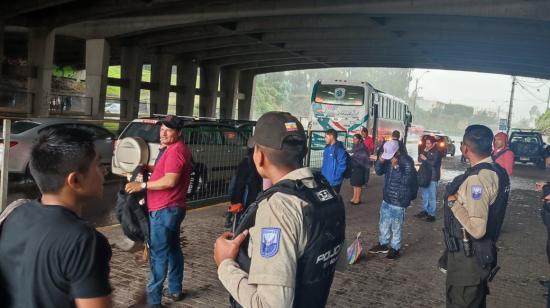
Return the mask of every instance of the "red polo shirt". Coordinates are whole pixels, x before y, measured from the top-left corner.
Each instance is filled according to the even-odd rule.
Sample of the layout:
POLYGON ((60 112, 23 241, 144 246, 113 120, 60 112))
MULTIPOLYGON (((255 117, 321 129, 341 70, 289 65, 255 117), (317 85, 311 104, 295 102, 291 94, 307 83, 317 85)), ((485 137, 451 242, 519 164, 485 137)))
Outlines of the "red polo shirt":
POLYGON ((163 177, 168 173, 179 173, 180 177, 178 183, 172 188, 161 190, 147 190, 147 201, 149 213, 151 212, 170 207, 186 207, 186 196, 190 181, 190 176, 192 169, 192 163, 191 154, 187 146, 181 140, 167 147, 163 155, 157 160, 152 174, 149 180, 154 181, 163 177))

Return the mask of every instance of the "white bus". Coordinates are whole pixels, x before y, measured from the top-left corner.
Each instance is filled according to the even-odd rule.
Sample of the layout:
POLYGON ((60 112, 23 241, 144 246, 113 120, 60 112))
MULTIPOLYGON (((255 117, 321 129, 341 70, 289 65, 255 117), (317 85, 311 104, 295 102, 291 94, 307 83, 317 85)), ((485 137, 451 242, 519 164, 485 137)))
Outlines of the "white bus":
POLYGON ((413 120, 407 103, 401 99, 378 90, 367 82, 355 82, 343 80, 332 80, 328 81, 318 80, 313 88, 311 99, 310 128, 312 133, 311 149, 316 150, 324 149, 324 134, 318 132, 333 129, 344 133, 347 146, 351 147, 351 138, 364 127, 368 128, 370 135, 374 138, 376 146, 381 145, 383 141, 391 138, 392 131, 396 130, 400 131, 402 139, 406 141, 408 128, 413 120))

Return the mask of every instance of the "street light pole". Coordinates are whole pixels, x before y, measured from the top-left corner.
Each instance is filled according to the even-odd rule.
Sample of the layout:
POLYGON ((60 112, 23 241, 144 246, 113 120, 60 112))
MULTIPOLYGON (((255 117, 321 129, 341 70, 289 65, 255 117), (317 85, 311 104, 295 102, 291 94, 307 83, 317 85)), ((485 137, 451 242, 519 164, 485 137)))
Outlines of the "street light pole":
POLYGON ((412 109, 414 115, 416 115, 416 109, 418 93, 418 84, 420 79, 426 74, 430 72, 431 71, 427 70, 421 75, 415 79, 415 88, 414 92, 415 94, 412 109))
POLYGON ((508 125, 507 130, 507 134, 510 135, 511 126, 512 116, 513 105, 514 95, 516 80, 516 76, 513 76, 511 93, 509 106, 509 110, 507 120, 508 125))

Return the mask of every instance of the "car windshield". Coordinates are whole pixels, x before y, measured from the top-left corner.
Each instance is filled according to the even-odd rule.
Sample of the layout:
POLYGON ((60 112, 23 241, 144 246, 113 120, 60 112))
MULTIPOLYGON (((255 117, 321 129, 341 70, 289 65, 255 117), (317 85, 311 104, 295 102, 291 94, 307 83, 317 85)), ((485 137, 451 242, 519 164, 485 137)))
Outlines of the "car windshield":
MULTIPOLYGON (((33 122, 29 121, 16 121, 11 124, 11 134, 19 134, 29 130, 40 125, 40 123, 33 122)), ((3 130, 3 126, 4 125, 0 124, 0 131, 3 130)))
POLYGON ((121 139, 127 137, 140 137, 149 143, 160 143, 160 126, 154 123, 132 122, 120 137, 121 139))
POLYGON ((539 135, 533 134, 513 134, 511 140, 511 142, 515 142, 534 143, 541 143, 541 139, 539 135))

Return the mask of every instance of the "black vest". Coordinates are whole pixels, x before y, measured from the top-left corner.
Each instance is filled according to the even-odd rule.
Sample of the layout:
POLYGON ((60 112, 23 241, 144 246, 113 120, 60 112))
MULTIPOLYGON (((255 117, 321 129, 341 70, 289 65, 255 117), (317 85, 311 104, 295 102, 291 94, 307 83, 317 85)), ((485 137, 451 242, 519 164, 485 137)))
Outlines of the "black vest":
MULTIPOLYGON (((447 185, 444 200, 444 232, 457 244, 456 247, 461 247, 458 243, 462 242, 463 236, 461 223, 455 217, 448 205, 448 197, 456 193, 460 187, 469 176, 476 175, 483 169, 494 171, 498 177, 498 194, 494 202, 489 205, 489 210, 486 231, 485 235, 480 239, 471 238, 474 253, 480 261, 483 267, 488 265, 492 267, 496 266, 496 249, 495 244, 498 239, 503 222, 509 197, 510 185, 509 177, 505 170, 499 165, 495 163, 480 163, 467 169, 465 173, 454 178, 452 182, 447 185)), ((449 249, 449 252, 456 252, 456 250, 449 249)))
MULTIPOLYGON (((340 196, 336 194, 326 180, 319 174, 315 174, 314 179, 318 186, 314 188, 309 188, 304 185, 301 180, 282 180, 258 196, 257 201, 250 205, 240 219, 238 227, 234 230, 235 235, 254 226, 257 208, 260 202, 278 192, 296 196, 309 204, 302 208, 304 222, 307 232, 307 243, 303 255, 298 259, 294 301, 294 307, 325 307, 334 275, 339 254, 344 249, 343 244, 345 237, 345 209, 340 196)), ((240 248, 237 262, 244 271, 249 272, 251 259, 248 255, 248 241, 244 241, 240 248)), ((234 308, 239 306, 232 301, 234 308)))

